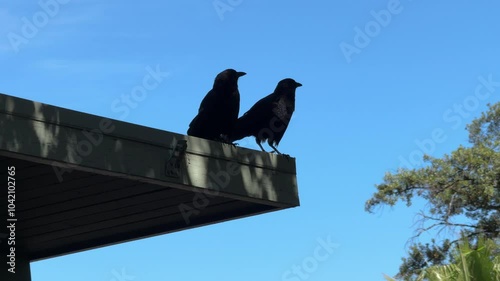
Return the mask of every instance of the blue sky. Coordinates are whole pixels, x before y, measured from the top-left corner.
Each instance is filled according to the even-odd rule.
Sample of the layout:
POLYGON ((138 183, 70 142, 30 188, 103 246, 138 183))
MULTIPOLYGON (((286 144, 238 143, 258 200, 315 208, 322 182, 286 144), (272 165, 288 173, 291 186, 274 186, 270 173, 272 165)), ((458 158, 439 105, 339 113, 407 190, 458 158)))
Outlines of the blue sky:
MULTIPOLYGON (((498 13, 500 3, 493 1, 326 1, 266 1, 262 0, 178 1, 116 1, 74 0, 0 1, 0 92, 67 108, 178 133, 185 133, 203 97, 212 86, 215 75, 228 67, 248 73, 240 79, 241 113, 273 90, 280 79, 290 77, 305 85, 297 90, 295 115, 279 147, 280 151, 296 157, 301 207, 132 242, 32 263, 33 281, 92 280, 113 281, 186 280, 383 280, 382 273, 395 274, 406 251, 408 239, 414 234, 416 214, 425 204, 417 201, 410 209, 401 204, 372 214, 364 213, 364 203, 372 194, 386 171, 394 171, 401 166, 418 166, 422 150, 438 157, 467 142, 465 124, 485 110, 487 103, 498 102, 500 93, 500 45, 498 13), (121 96, 131 94, 149 72, 149 68, 160 72, 158 83, 124 110, 121 96), (311 259, 325 240, 336 246, 330 251, 322 250, 322 259, 311 269, 311 259), (292 274, 297 265, 306 275, 292 274), (51 3, 46 10, 39 3, 51 3)), ((243 146, 259 149, 251 138, 239 142, 243 146)))

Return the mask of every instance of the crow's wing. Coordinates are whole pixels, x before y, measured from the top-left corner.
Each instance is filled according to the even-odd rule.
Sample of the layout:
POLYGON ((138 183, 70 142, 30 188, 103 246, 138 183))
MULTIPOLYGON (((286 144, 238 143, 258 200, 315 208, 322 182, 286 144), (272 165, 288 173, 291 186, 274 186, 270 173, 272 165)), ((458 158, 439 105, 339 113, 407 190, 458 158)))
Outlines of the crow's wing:
POLYGON ((273 108, 275 100, 275 96, 271 94, 260 100, 256 103, 242 116, 237 120, 231 139, 233 141, 241 139, 245 137, 254 135, 258 135, 260 131, 264 129, 269 127, 269 124, 273 115, 273 108))

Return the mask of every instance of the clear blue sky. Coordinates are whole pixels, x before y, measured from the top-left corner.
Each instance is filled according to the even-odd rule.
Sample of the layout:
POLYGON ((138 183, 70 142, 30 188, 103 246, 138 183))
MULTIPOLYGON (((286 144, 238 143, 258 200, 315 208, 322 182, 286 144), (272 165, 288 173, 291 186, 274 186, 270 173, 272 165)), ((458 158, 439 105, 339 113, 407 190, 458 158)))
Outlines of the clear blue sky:
MULTIPOLYGON (((291 272, 295 265, 308 267, 307 280, 382 280, 382 273, 395 274, 414 230, 415 215, 424 205, 420 201, 408 209, 402 204, 382 210, 374 215, 364 212, 364 203, 372 194, 386 171, 393 171, 412 155, 418 160, 420 148, 416 143, 441 133, 434 145, 424 142, 431 155, 439 156, 466 142, 465 124, 484 110, 487 103, 499 101, 500 87, 482 86, 479 77, 500 81, 500 23, 498 16, 500 5, 497 1, 306 1, 223 0, 217 1, 133 1, 59 0, 46 11, 35 1, 0 1, 0 92, 71 109, 183 134, 218 72, 230 68, 249 73, 240 79, 241 114, 262 97, 271 92, 282 78, 291 77, 305 85, 297 90, 295 115, 279 147, 281 151, 296 157, 301 207, 108 247, 32 263, 33 281, 66 281, 241 280, 306 280, 291 272), (130 94, 134 87, 141 85, 149 67, 170 73, 127 113, 118 110, 121 96, 130 94), (319 241, 328 237, 337 246, 330 252, 323 251, 316 268, 310 268, 319 241)), ((239 144, 258 149, 251 138, 239 144)))

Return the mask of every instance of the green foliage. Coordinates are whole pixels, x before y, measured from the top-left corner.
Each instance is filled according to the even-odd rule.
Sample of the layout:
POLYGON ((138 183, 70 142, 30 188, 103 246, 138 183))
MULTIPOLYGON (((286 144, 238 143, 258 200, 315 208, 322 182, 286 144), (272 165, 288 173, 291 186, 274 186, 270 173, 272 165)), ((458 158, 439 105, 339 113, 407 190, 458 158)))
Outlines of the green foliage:
POLYGON ((433 281, 441 281, 445 280, 456 281, 500 281, 500 256, 493 257, 497 246, 492 240, 486 240, 482 238, 478 239, 476 246, 473 249, 465 236, 460 242, 456 248, 455 258, 456 262, 452 264, 434 266, 427 268, 418 276, 417 281, 422 281, 426 280, 433 281))
MULTIPOLYGON (((455 263, 439 265, 435 265, 424 269, 414 278, 407 280, 424 281, 500 281, 500 258, 497 254, 498 245, 493 240, 480 237, 477 241, 476 245, 472 248, 468 238, 464 236, 454 248, 453 254, 455 263)), ((397 280, 388 276, 384 276, 387 281, 395 281, 397 280)))
MULTIPOLYGON (((419 197, 428 201, 428 210, 421 212, 422 226, 418 231, 416 236, 428 230, 437 228, 458 227, 470 239, 474 239, 481 235, 487 238, 500 238, 500 103, 497 103, 466 127, 469 132, 469 147, 461 146, 448 155, 438 158, 424 155, 424 167, 413 169, 400 169, 395 172, 386 173, 381 184, 376 185, 377 191, 365 204, 365 211, 372 212, 381 205, 393 206, 400 201, 410 206, 414 197, 419 197), (457 222, 458 216, 466 218, 466 222, 457 222)), ((410 280, 421 273, 423 269, 434 265, 442 266, 444 262, 454 261, 449 255, 451 242, 446 240, 439 245, 433 241, 431 245, 416 244, 411 247, 408 258, 404 258, 398 275, 401 280, 410 280)), ((443 272, 452 272, 452 267, 442 267, 443 272)))
POLYGON ((430 244, 415 244, 410 247, 409 258, 402 258, 403 263, 400 267, 398 277, 400 277, 404 280, 413 280, 410 278, 403 278, 406 277, 412 277, 420 273, 422 269, 427 267, 430 265, 442 265, 454 258, 449 253, 452 245, 450 240, 446 240, 440 245, 436 244, 436 240, 432 240, 430 244))
POLYGON ((384 274, 384 277, 386 281, 397 281, 397 280, 389 276, 384 274))
POLYGON ((406 202, 409 207, 414 196, 419 196, 431 202, 430 214, 441 218, 444 223, 454 216, 463 214, 472 219, 487 218, 495 211, 500 210, 500 195, 499 191, 500 169, 500 154, 487 146, 476 145, 468 148, 461 147, 442 158, 433 158, 425 155, 425 161, 430 164, 420 169, 409 170, 401 169, 396 173, 387 173, 382 184, 377 185, 378 192, 366 203, 365 209, 371 212, 375 206, 382 204, 394 205, 400 200, 406 202))
POLYGON ((489 111, 482 113, 481 117, 476 119, 470 124, 467 127, 469 134, 469 141, 474 144, 480 144, 492 148, 498 152, 499 147, 500 143, 500 103, 499 103, 489 106, 489 111))

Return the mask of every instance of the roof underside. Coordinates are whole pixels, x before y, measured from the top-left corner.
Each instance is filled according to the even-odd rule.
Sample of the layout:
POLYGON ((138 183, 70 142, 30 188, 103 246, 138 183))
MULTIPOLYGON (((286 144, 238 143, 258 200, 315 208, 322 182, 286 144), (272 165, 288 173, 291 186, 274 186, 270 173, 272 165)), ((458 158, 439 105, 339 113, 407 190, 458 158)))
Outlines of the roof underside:
MULTIPOLYGON (((6 174, 7 167, 15 166, 15 196, 16 240, 31 261, 146 237, 286 208, 299 206, 295 172, 295 160, 278 156, 154 129, 38 103, 0 94, 0 151, 1 175, 6 174), (113 131, 102 125, 104 119, 112 122, 113 131), (178 150, 180 141, 186 141, 188 148, 178 150), (82 144, 90 144, 90 154, 82 144)), ((0 193, 0 208, 7 211, 7 193, 0 193)))
MULTIPOLYGON (((199 206, 204 210, 197 215, 186 210, 184 217, 179 208, 180 204, 193 207, 194 192, 81 171, 74 171, 63 182, 59 182, 51 166, 12 158, 2 157, 0 161, 4 166, 15 166, 18 171, 16 178, 17 191, 15 196, 20 200, 16 205, 16 215, 18 222, 16 226, 17 240, 24 246, 32 260, 100 246, 105 244, 179 230, 191 225, 198 226, 271 210, 273 206, 251 203, 220 196, 213 198, 199 199, 199 206)), ((7 199, 2 201, 2 210, 7 210, 7 199)))

